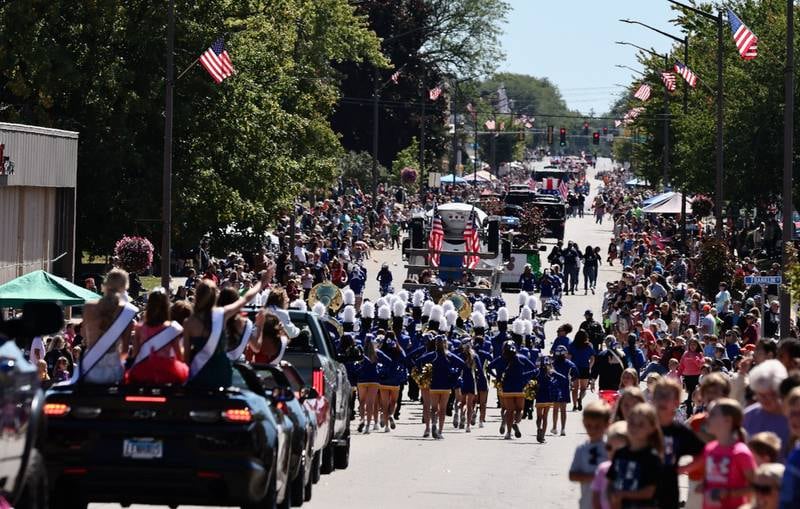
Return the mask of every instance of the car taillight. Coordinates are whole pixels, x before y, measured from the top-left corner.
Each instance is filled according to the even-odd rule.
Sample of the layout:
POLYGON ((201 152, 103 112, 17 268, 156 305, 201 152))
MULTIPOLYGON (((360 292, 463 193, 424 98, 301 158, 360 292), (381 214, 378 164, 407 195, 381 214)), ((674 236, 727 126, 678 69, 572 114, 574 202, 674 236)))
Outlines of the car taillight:
POLYGON ((163 396, 125 396, 125 402, 130 403, 166 403, 167 398, 163 396))
POLYGON ((288 415, 289 411, 288 412, 288 407, 285 402, 281 401, 276 404, 276 406, 284 415, 288 415))
POLYGON ((43 410, 44 415, 51 417, 59 417, 67 415, 70 411, 70 407, 68 405, 60 403, 48 403, 44 405, 43 410))
POLYGON ((241 409, 231 409, 225 410, 222 414, 223 419, 229 422, 242 423, 247 423, 252 421, 252 415, 248 407, 241 409))
POLYGON ((313 371, 312 376, 312 387, 316 390, 320 397, 324 395, 325 381, 324 376, 324 372, 319 369, 313 371))

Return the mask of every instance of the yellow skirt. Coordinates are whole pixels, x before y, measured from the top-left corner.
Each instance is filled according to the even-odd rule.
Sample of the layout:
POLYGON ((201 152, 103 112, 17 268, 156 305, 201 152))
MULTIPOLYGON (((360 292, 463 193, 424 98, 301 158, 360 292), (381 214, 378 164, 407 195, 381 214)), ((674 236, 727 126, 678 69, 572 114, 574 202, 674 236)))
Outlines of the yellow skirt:
POLYGON ((537 403, 535 404, 536 408, 551 408, 553 407, 553 403, 551 402, 547 403, 537 403))
POLYGON ((384 391, 389 391, 395 393, 399 393, 399 386, 381 385, 380 384, 379 389, 379 390, 384 391))
POLYGON ((380 384, 376 382, 372 382, 368 383, 358 383, 357 385, 359 389, 378 388, 379 388, 380 384))
POLYGON ((432 390, 433 389, 429 390, 429 393, 433 395, 438 395, 447 394, 449 395, 451 391, 450 389, 446 389, 432 390))
POLYGON ((524 398, 524 393, 520 392, 506 393, 505 392, 501 394, 502 399, 503 398, 524 398))

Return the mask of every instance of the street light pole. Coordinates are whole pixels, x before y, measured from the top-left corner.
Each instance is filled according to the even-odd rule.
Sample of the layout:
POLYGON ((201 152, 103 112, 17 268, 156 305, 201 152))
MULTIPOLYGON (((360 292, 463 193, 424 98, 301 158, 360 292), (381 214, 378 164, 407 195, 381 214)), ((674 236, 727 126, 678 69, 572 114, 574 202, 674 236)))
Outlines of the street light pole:
MULTIPOLYGON (((787 274, 790 262, 786 249, 792 241, 794 231, 792 189, 793 163, 794 81, 794 0, 787 0, 787 26, 785 79, 784 135, 784 140, 782 194, 782 214, 783 218, 782 233, 782 274, 784 283, 788 281, 787 274)), ((787 337, 791 324, 791 297, 788 291, 782 290, 780 294, 780 329, 781 337, 787 337)))
POLYGON ((378 170, 378 150, 379 142, 378 138, 379 134, 379 107, 380 79, 379 70, 375 66, 373 76, 373 131, 372 164, 372 203, 374 207, 377 202, 378 170))
POLYGON ((173 117, 174 62, 175 12, 174 0, 169 0, 168 9, 167 32, 166 68, 165 107, 164 151, 163 164, 162 189, 162 235, 161 258, 161 286, 170 294, 171 250, 171 218, 172 165, 173 117))

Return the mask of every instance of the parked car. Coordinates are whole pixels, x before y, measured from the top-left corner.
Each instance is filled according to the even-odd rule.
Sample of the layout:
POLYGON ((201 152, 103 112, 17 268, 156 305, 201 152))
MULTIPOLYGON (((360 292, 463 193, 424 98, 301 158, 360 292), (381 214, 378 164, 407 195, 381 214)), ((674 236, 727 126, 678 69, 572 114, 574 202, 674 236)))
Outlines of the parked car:
POLYGON ((40 387, 37 367, 29 362, 23 350, 30 348, 30 340, 35 336, 57 332, 63 324, 63 313, 61 307, 53 303, 30 303, 25 305, 21 317, 6 321, 0 315, 0 395, 4 406, 3 431, 0 435, 0 479, 4 480, 0 486, 0 495, 14 507, 25 509, 44 509, 48 506, 47 494, 47 474, 41 453, 37 445, 38 433, 41 425, 44 394, 40 387))
POLYGON ((323 474, 331 473, 336 468, 345 469, 349 464, 350 442, 351 395, 352 391, 345 367, 337 358, 334 340, 316 314, 310 312, 291 310, 290 317, 294 324, 301 329, 301 334, 290 343, 283 358, 291 364, 304 380, 309 380, 319 396, 327 398, 331 409, 327 444, 322 450, 315 453, 314 461, 320 461, 320 469, 323 474))
POLYGON ((234 363, 234 378, 231 387, 212 391, 175 386, 92 385, 84 383, 55 385, 46 394, 44 405, 45 425, 40 444, 49 476, 51 505, 58 508, 85 509, 89 502, 117 502, 123 505, 135 503, 177 505, 217 505, 264 509, 277 506, 287 507, 291 500, 289 484, 293 422, 281 409, 289 395, 283 390, 266 392, 259 377, 245 364, 234 363))
POLYGON ((291 441, 291 457, 289 471, 290 493, 290 505, 296 507, 301 506, 305 500, 310 500, 312 492, 313 481, 312 472, 312 461, 314 454, 314 445, 317 433, 317 414, 311 411, 303 404, 308 396, 317 396, 316 391, 312 388, 306 388, 302 383, 296 386, 291 383, 284 370, 293 369, 288 363, 283 362, 283 367, 278 367, 267 364, 255 364, 250 366, 260 378, 267 393, 273 393, 278 390, 284 390, 284 403, 278 406, 295 426, 291 441))

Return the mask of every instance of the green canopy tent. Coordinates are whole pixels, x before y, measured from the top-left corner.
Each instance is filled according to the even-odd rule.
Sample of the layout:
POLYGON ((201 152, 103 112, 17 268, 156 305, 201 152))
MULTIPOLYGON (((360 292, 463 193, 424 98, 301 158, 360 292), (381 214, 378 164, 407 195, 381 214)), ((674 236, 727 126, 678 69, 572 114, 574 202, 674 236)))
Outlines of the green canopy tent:
POLYGON ((59 302, 64 306, 82 306, 86 301, 99 299, 100 295, 72 283, 66 280, 48 273, 42 270, 38 270, 22 276, 0 286, 0 307, 22 307, 26 302, 47 301, 54 301, 59 302))

